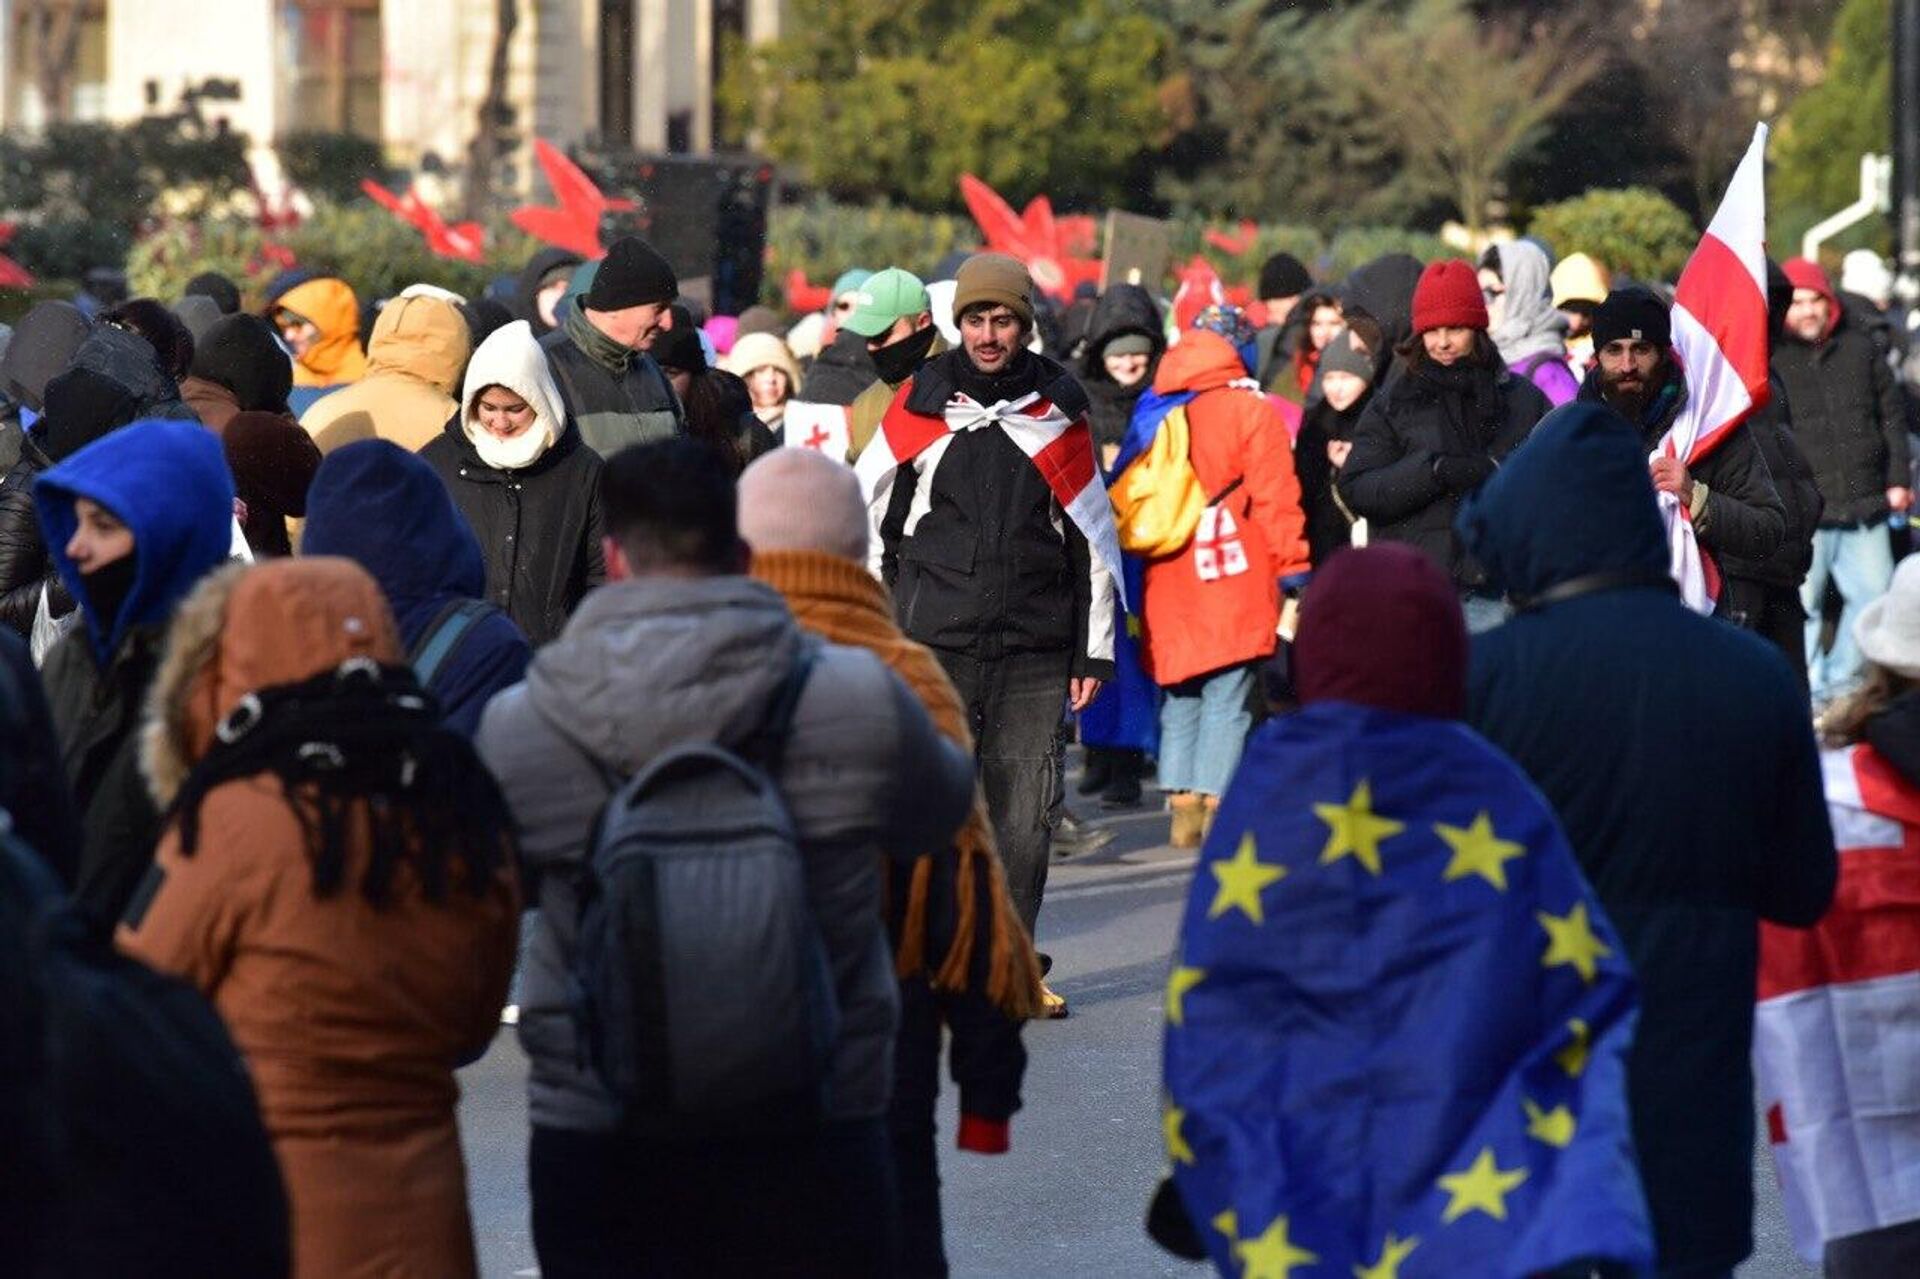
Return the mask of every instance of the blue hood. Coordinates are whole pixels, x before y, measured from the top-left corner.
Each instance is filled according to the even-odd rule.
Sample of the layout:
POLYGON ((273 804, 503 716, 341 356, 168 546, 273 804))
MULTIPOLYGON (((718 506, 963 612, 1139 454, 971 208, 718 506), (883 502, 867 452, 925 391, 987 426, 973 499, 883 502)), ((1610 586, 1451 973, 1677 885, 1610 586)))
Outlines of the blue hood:
POLYGON ((1635 429, 1611 408, 1575 401, 1548 414, 1493 478, 1462 503, 1455 525, 1467 550, 1482 564, 1494 589, 1506 594, 1530 597, 1569 579, 1604 572, 1646 572, 1663 576, 1668 571, 1669 551, 1649 475, 1648 452, 1635 429))
POLYGON ((61 579, 84 610, 96 658, 104 667, 131 628, 162 623, 199 579, 227 559, 232 547, 234 487, 218 437, 196 422, 150 419, 130 424, 77 451, 39 477, 34 491, 42 532, 61 579), (136 566, 134 581, 116 618, 97 617, 80 574, 65 552, 77 525, 75 501, 84 497, 112 511, 134 533, 136 566))
POLYGON ((485 564, 476 538, 431 467, 415 455, 385 440, 364 440, 337 449, 324 459, 309 490, 301 554, 345 556, 359 563, 378 581, 394 610, 404 636, 414 633, 408 613, 451 596, 485 598, 485 564))

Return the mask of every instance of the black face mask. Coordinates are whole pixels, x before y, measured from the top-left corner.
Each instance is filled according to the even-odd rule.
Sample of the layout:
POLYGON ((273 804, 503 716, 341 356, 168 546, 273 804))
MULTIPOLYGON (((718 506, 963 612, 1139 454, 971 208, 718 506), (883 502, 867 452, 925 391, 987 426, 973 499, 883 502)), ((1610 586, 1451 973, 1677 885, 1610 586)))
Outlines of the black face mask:
POLYGON ((104 637, 111 635, 134 584, 137 572, 137 553, 132 553, 81 576, 82 584, 104 637))
POLYGON ((929 324, 906 337, 877 350, 870 350, 869 354, 881 380, 889 384, 898 384, 914 374, 924 361, 939 331, 934 325, 929 324))

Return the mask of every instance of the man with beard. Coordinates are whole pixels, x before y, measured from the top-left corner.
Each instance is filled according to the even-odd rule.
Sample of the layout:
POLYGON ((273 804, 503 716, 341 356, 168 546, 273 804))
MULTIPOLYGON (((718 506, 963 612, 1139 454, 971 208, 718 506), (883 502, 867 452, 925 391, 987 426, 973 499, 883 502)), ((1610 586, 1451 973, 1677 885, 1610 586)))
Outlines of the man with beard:
MULTIPOLYGON (((881 567, 907 637, 932 648, 960 694, 976 733, 982 785, 1015 905, 1031 933, 1044 893, 1052 833, 1046 816, 1054 788, 1052 758, 1064 701, 1082 711, 1113 672, 1116 582, 1120 561, 1109 506, 1095 469, 1086 393, 1070 372, 1026 348, 1034 326, 1033 283, 1024 265, 1004 254, 982 253, 968 259, 957 274, 954 307, 963 347, 927 360, 896 392, 858 467, 873 509, 880 513, 881 567)), ((1065 1001, 1046 991, 1047 1014, 1065 1016, 1065 1001)))
MULTIPOLYGON (((1635 426, 1650 453, 1658 447, 1688 399, 1689 389, 1671 346, 1669 308, 1647 288, 1634 286, 1613 291, 1594 313, 1593 331, 1596 360, 1580 391, 1580 400, 1604 403, 1635 426)), ((1717 561, 1726 555, 1749 561, 1765 560, 1778 549, 1785 534, 1785 511, 1766 463, 1745 423, 1735 428, 1712 453, 1690 466, 1673 457, 1659 456, 1649 464, 1655 490, 1674 495, 1688 511, 1702 549, 1717 561)))

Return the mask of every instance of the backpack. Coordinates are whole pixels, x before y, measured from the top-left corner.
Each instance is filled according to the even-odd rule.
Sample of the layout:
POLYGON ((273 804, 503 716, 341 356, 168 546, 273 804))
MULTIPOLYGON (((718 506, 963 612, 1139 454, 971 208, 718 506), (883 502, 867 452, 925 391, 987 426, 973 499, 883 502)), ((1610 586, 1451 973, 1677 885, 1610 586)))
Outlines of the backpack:
POLYGON ((1173 407, 1160 422, 1150 442, 1120 473, 1109 490, 1120 549, 1154 559, 1177 554, 1190 542, 1208 501, 1190 461, 1190 428, 1184 403, 1173 407))
POLYGON ((10 1263, 25 1275, 286 1276, 290 1267, 289 1216, 281 1179, 244 1062, 212 1006, 192 987, 119 954, 67 903, 39 858, 11 835, 0 834, 0 962, 9 976, 0 986, 0 1019, 10 1039, 0 1083, 5 1089, 12 1175, 0 1180, 0 1223, 26 1224, 25 1236, 8 1231, 10 1263))
POLYGON ((668 749, 612 792, 596 823, 583 872, 577 941, 571 975, 575 1027, 585 1062, 620 1104, 627 1131, 653 1140, 697 1140, 814 1131, 825 1119, 839 1012, 826 950, 808 901, 805 870, 793 822, 775 781, 798 703, 818 652, 809 641, 775 694, 759 732, 738 750, 707 742, 668 749))
POLYGON ((478 623, 499 610, 488 602, 471 599, 456 599, 442 608, 408 651, 407 660, 421 689, 428 688, 439 671, 456 652, 478 623))

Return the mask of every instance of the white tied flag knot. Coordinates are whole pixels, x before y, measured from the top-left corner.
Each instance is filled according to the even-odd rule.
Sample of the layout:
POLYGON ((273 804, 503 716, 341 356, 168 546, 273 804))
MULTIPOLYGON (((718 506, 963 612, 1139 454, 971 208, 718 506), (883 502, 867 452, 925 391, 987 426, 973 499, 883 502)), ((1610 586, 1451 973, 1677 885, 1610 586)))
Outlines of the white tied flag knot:
MULTIPOLYGON (((1768 323, 1766 279, 1764 161, 1768 127, 1760 123, 1707 230, 1679 279, 1671 319, 1672 343, 1686 378, 1687 400, 1652 457, 1674 457, 1691 469, 1768 399, 1768 323)), ((1703 556, 1692 521, 1675 495, 1662 492, 1657 497, 1669 539, 1671 572, 1687 605, 1702 614, 1712 613, 1721 580, 1717 568, 1703 556)))

